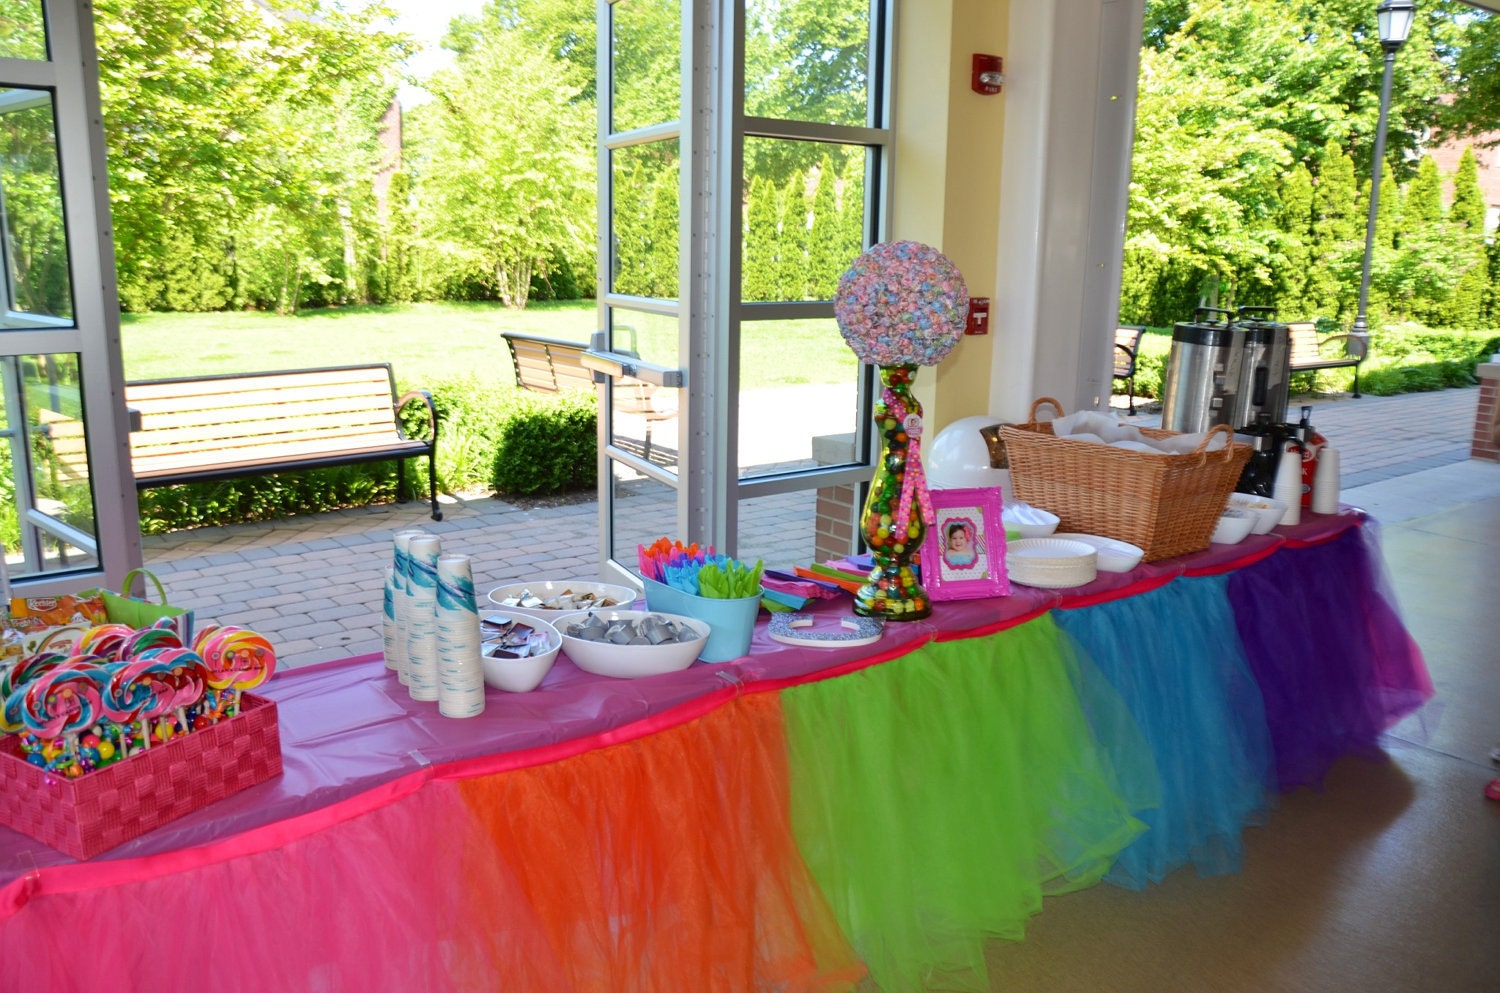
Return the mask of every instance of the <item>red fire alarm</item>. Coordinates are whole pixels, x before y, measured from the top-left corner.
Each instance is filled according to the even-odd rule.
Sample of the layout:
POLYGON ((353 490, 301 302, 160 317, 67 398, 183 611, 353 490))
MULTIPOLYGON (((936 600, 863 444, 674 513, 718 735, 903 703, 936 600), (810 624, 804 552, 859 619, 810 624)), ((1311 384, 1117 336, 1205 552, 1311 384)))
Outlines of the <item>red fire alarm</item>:
POLYGON ((989 324, 989 298, 977 297, 970 297, 966 324, 964 332, 965 335, 987 335, 989 324))
POLYGON ((985 95, 993 95, 1001 92, 1004 80, 1003 73, 1003 59, 999 56, 980 54, 973 54, 971 83, 972 89, 977 93, 985 95))

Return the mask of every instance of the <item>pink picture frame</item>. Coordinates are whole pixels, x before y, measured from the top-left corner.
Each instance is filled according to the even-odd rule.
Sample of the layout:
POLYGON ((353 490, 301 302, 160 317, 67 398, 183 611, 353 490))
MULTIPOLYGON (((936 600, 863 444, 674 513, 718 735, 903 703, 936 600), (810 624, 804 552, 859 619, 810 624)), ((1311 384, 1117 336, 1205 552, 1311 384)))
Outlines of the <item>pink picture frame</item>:
POLYGON ((1011 589, 1005 565, 1006 537, 1002 516, 1002 497, 999 487, 932 490, 931 496, 935 520, 929 523, 921 549, 921 581, 933 601, 968 599, 1010 595, 1011 589))

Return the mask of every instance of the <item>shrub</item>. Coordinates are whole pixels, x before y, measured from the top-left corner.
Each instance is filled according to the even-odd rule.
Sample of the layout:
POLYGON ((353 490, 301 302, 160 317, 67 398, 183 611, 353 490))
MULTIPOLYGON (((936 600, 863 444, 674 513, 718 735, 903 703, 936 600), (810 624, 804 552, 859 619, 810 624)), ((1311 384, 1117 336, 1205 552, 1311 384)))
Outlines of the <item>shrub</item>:
POLYGON ((597 479, 597 400, 587 389, 551 396, 521 394, 515 414, 507 421, 493 464, 493 487, 501 494, 532 495, 551 494, 593 488, 597 479))

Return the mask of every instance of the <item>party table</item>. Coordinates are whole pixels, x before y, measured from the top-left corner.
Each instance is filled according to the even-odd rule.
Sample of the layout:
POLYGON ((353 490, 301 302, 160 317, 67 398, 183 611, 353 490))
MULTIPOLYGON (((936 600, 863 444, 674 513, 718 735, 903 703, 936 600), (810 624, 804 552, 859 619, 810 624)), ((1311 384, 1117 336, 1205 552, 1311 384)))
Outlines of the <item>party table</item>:
MULTIPOLYGON (((83 863, 0 828, 0 990, 322 990, 503 989, 552 991, 849 989, 867 972, 885 988, 984 989, 983 939, 1019 938, 1044 897, 1107 881, 1141 888, 1190 863, 1203 874, 1238 870, 1244 827, 1266 818, 1276 791, 1317 784, 1341 755, 1378 753, 1381 733, 1432 695, 1431 682, 1384 581, 1374 520, 1353 509, 1059 592, 1017 586, 1011 597, 939 603, 928 621, 892 624, 873 646, 815 649, 772 641, 762 619, 747 657, 642 680, 616 681, 578 671, 564 655, 533 694, 488 693, 484 715, 452 721, 411 698, 378 657, 364 656, 283 672, 261 689, 279 708, 285 773, 83 863)), ((848 600, 817 607, 826 625, 848 600)))

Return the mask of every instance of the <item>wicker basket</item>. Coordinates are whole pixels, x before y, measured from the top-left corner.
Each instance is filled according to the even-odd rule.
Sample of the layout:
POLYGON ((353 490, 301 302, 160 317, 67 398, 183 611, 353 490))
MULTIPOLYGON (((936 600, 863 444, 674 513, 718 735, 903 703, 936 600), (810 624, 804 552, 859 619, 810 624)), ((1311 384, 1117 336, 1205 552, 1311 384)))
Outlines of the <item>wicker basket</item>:
POLYGON ((25 761, 15 736, 0 737, 0 823, 78 859, 88 859, 163 824, 281 773, 282 767, 276 704, 270 700, 246 693, 237 716, 153 747, 77 779, 62 778, 25 761))
MULTIPOLYGON (((1059 516, 1059 531, 1099 535, 1131 543, 1143 549, 1146 562, 1204 550, 1250 455, 1250 446, 1232 441, 1232 429, 1220 425, 1190 454, 1148 454, 1054 435, 1050 422, 1037 422, 1038 407, 1047 403, 1062 414, 1058 401, 1046 397, 1034 401, 1027 423, 1001 427, 1016 498, 1059 516), (1211 435, 1222 432, 1231 438, 1221 451, 1205 451, 1211 435)), ((1176 436, 1172 431, 1142 428, 1141 434, 1156 439, 1176 436)))

